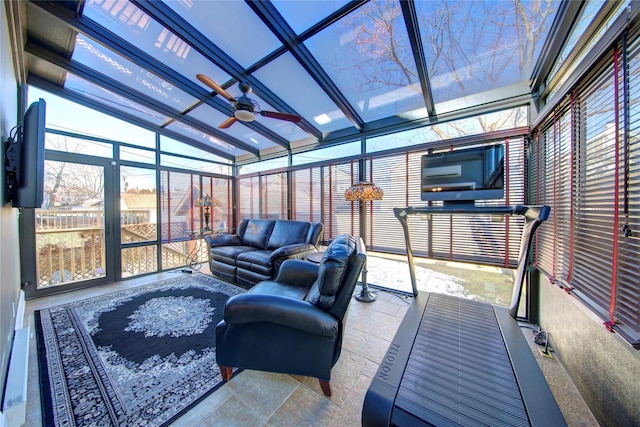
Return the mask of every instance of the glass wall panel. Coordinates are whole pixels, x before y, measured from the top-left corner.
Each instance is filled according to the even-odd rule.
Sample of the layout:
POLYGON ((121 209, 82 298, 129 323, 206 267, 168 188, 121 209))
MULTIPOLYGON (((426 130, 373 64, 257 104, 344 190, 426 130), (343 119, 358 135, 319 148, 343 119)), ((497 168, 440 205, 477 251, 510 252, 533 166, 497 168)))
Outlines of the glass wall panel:
POLYGON ((232 202, 232 180, 225 178, 208 177, 202 176, 202 195, 210 195, 217 203, 209 209, 210 216, 209 221, 209 225, 213 232, 218 233, 233 232, 235 228, 232 222, 232 213, 233 209, 232 202))
POLYGON ((277 169, 286 168, 288 165, 288 157, 279 157, 281 158, 272 159, 249 164, 245 165, 239 166, 238 174, 246 174, 258 172, 267 171, 273 169, 277 169))
POLYGON ((156 154, 155 150, 149 150, 139 149, 131 147, 125 146, 120 146, 120 160, 131 161, 135 162, 151 164, 155 164, 156 160, 156 154))
POLYGON ((307 169, 297 170, 292 172, 291 192, 292 192, 292 219, 296 220, 314 222, 322 222, 322 191, 321 168, 311 168, 307 169))
POLYGON ((206 173, 220 174, 227 175, 231 175, 231 167, 229 166, 219 164, 205 161, 200 161, 189 158, 167 155, 162 154, 161 157, 161 165, 164 166, 174 168, 178 168, 206 173))
POLYGON ((279 173, 275 174, 265 175, 261 177, 262 183, 262 218, 269 219, 288 219, 287 198, 287 173, 279 173))
POLYGON ((370 153, 403 147, 408 147, 419 144, 446 140, 464 136, 481 135, 489 132, 527 126, 527 106, 487 114, 479 115, 469 118, 431 125, 419 128, 366 139, 366 151, 370 153))
POLYGON ((245 219, 260 219, 261 217, 260 205, 261 201, 260 182, 258 175, 253 177, 245 178, 241 178, 236 181, 238 196, 237 204, 238 208, 238 221, 245 219))
POLYGON ((89 154, 96 157, 113 158, 113 145, 109 143, 94 141, 82 138, 64 134, 60 134, 52 132, 47 132, 45 136, 45 149, 50 150, 72 153, 89 154))
POLYGON ((222 157, 218 156, 214 154, 187 144, 168 137, 161 135, 160 140, 160 147, 161 151, 183 155, 205 160, 210 160, 227 164, 231 164, 231 161, 222 157))
POLYGON ((158 271, 157 254, 157 246, 153 245, 148 246, 134 247, 122 249, 122 277, 125 278, 158 271))
POLYGON ((158 213, 158 208, 156 186, 156 170, 125 166, 121 166, 120 171, 120 213, 121 243, 126 243, 150 241, 156 241, 158 237, 157 219, 158 213))
POLYGON ((359 141, 353 142, 325 148, 323 148, 292 155, 292 162, 293 166, 303 165, 305 164, 317 162, 327 161, 344 157, 358 156, 361 152, 361 144, 359 141))
POLYGON ((97 166, 46 160, 44 168, 44 201, 41 209, 36 209, 35 219, 37 288, 67 285, 73 282, 98 278, 106 276, 104 197, 104 168, 97 166))

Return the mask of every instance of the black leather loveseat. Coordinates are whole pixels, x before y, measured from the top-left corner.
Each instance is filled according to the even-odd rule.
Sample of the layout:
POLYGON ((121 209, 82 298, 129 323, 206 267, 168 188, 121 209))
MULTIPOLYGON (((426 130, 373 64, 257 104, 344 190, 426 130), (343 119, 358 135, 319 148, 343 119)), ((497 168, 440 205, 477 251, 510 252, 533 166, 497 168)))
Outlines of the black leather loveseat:
POLYGON ((323 232, 323 223, 283 220, 243 219, 238 226, 236 235, 217 234, 205 236, 205 240, 209 246, 208 251, 209 263, 212 274, 224 280, 241 285, 248 288, 263 280, 272 279, 277 273, 282 262, 287 259, 305 259, 308 254, 318 251, 317 247, 323 232))

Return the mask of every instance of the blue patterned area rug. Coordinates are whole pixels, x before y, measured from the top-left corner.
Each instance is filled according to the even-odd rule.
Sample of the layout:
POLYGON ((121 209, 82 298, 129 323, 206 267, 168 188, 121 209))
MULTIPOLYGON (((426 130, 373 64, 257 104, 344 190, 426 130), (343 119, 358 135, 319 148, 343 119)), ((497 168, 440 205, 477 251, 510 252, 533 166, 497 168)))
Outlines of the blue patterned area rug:
POLYGON ((35 312, 43 423, 47 426, 166 426, 220 386, 222 381, 216 361, 215 327, 222 317, 224 304, 229 297, 244 292, 240 288, 220 281, 212 277, 196 273, 35 312))

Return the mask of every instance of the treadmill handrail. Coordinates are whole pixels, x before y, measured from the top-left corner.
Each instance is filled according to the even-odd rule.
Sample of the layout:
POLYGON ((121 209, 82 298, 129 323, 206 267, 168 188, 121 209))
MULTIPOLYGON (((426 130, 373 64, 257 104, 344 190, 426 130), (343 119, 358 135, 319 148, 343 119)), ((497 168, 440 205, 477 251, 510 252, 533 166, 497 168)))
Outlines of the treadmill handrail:
POLYGON ((408 215, 436 214, 463 215, 479 215, 483 214, 498 215, 514 215, 523 216, 525 220, 522 232, 517 267, 509 313, 513 318, 517 318, 518 307, 520 302, 525 275, 534 234, 541 223, 549 218, 550 207, 545 205, 515 205, 513 206, 496 206, 482 207, 470 206, 466 207, 454 206, 443 206, 439 207, 427 206, 394 208, 394 214, 401 224, 404 234, 413 293, 415 298, 418 293, 413 254, 411 246, 409 227, 407 219, 408 215))

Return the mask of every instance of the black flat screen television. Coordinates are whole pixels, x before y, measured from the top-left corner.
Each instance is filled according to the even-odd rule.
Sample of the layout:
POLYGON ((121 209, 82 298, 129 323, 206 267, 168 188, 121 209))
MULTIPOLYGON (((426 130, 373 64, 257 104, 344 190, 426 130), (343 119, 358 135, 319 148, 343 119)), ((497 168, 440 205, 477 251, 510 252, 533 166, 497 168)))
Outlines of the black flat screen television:
POLYGON ((466 148, 444 152, 426 154, 421 157, 421 201, 442 201, 446 204, 474 205, 476 200, 504 199, 504 144, 495 144, 480 147, 466 148))
POLYGON ((39 101, 32 103, 25 114, 24 118, 22 134, 22 142, 20 145, 20 167, 17 186, 12 195, 12 206, 18 208, 40 208, 43 201, 44 173, 45 128, 46 122, 45 118, 46 108, 46 104, 43 99, 39 99, 39 101))

